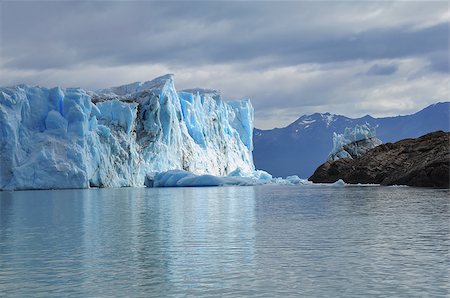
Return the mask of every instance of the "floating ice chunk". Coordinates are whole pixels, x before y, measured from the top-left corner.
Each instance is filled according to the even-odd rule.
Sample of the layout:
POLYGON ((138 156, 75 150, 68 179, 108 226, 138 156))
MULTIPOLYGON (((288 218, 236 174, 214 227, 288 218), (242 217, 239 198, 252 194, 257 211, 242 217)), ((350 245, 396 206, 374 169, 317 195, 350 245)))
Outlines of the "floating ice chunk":
POLYGON ((286 180, 292 183, 293 184, 298 184, 303 180, 301 179, 296 175, 291 175, 293 176, 288 176, 287 175, 286 180))
POLYGON ((246 173, 239 168, 224 177, 220 177, 207 174, 203 175, 198 175, 182 170, 171 170, 159 173, 151 173, 146 176, 145 185, 148 187, 181 187, 204 186, 251 186, 269 184, 292 185, 310 185, 313 183, 297 176, 290 176, 285 179, 281 178, 272 178, 271 175, 264 171, 255 171, 252 173, 246 173))
POLYGON ((257 178, 255 179, 269 181, 273 178, 272 175, 265 171, 261 170, 257 170, 252 173, 252 177, 257 178))
POLYGON ((194 175, 185 177, 181 179, 177 182, 177 186, 182 186, 180 187, 187 186, 185 187, 194 186, 218 186, 226 184, 226 179, 217 177, 216 176, 205 174, 207 175, 200 175, 198 176, 194 175))
POLYGON ((302 179, 297 176, 297 175, 293 175, 291 176, 287 176, 285 180, 286 180, 290 183, 296 185, 308 185, 312 184, 312 182, 307 180, 308 179, 302 179))
POLYGON ((251 173, 249 172, 245 172, 240 168, 239 167, 237 168, 233 171, 228 174, 229 177, 242 177, 251 176, 251 173))
POLYGON ((210 175, 196 175, 192 173, 182 170, 168 170, 170 171, 162 172, 157 174, 151 179, 149 175, 147 177, 146 182, 147 180, 146 186, 161 187, 177 187, 200 186, 218 186, 224 183, 219 177, 217 177, 210 175))
POLYGON ((268 180, 260 180, 253 177, 230 176, 222 177, 215 176, 207 174, 203 175, 198 175, 182 170, 171 170, 159 173, 155 175, 147 175, 145 186, 150 187, 188 187, 211 186, 244 186, 259 185, 268 183, 268 180))
POLYGON ((332 183, 332 186, 335 187, 342 187, 346 186, 346 183, 341 179, 337 180, 336 182, 332 183))
POLYGON ((262 170, 248 171, 244 171, 243 169, 238 167, 227 176, 232 177, 238 177, 253 178, 259 180, 270 180, 273 178, 272 175, 262 170))

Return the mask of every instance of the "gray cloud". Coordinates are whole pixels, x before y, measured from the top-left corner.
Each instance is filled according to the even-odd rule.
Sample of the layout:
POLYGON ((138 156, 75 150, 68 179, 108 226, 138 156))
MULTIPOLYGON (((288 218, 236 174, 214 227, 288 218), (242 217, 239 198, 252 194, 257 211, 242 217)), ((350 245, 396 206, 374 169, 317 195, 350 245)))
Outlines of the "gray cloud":
POLYGON ((448 49, 440 51, 430 53, 429 58, 429 66, 428 66, 431 71, 441 72, 448 75, 450 73, 449 64, 450 55, 448 49))
MULTIPOLYGON (((326 63, 360 59, 398 58, 415 55, 425 55, 431 52, 447 50, 449 30, 447 22, 428 27, 412 30, 407 26, 369 29, 354 33, 350 31, 338 34, 331 26, 320 32, 312 31, 297 20, 297 13, 304 7, 305 3, 287 2, 282 5, 275 3, 236 3, 225 2, 213 3, 197 2, 191 3, 131 2, 98 3, 72 2, 66 3, 46 2, 42 3, 8 2, 5 7, 4 25, 6 29, 1 40, 5 44, 3 52, 6 57, 5 67, 28 69, 63 68, 81 63, 96 63, 108 65, 151 63, 166 63, 183 66, 216 63, 234 63, 251 62, 255 65, 270 68, 274 66, 308 63, 326 63)), ((309 4, 314 8, 318 5, 309 4)))
POLYGON ((349 101, 358 100, 366 103, 357 108, 346 107, 343 111, 349 113, 361 112, 374 114, 388 110, 401 112, 421 105, 415 94, 414 85, 419 78, 429 83, 418 93, 427 98, 447 97, 444 90, 432 85, 448 82, 449 23, 447 2, 418 3, 414 2, 370 2, 366 3, 346 2, 166 2, 136 1, 132 2, 80 1, 57 2, 53 1, 1 2, 0 72, 2 84, 28 83, 53 85, 60 84, 72 84, 93 89, 134 80, 147 80, 163 71, 177 73, 177 84, 185 88, 198 86, 221 89, 226 97, 251 97, 256 109, 257 122, 266 126, 277 125, 293 117, 266 117, 273 111, 289 111, 289 115, 314 109, 332 112, 349 101), (381 85, 385 91, 378 96, 398 96, 397 108, 379 108, 370 104, 381 85), (388 82, 402 84, 402 92, 390 87, 388 82), (402 78, 412 78, 407 85, 402 78), (401 102, 414 102, 407 107, 401 102))
POLYGON ((370 67, 366 74, 369 75, 391 75, 395 73, 398 69, 398 66, 395 64, 375 64, 370 67))

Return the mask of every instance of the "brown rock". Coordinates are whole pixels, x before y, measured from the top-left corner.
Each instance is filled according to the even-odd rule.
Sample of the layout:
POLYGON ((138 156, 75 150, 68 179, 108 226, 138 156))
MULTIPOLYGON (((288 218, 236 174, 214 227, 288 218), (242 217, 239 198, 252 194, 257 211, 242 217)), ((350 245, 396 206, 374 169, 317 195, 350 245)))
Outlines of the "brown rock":
POLYGON ((349 159, 345 158, 334 161, 328 161, 318 167, 309 180, 318 183, 332 183, 340 179, 352 184, 361 183, 369 183, 385 185, 404 185, 424 187, 449 188, 450 180, 450 132, 437 131, 420 137, 415 139, 406 139, 393 143, 388 143, 380 145, 372 149, 365 154, 355 159, 349 159))

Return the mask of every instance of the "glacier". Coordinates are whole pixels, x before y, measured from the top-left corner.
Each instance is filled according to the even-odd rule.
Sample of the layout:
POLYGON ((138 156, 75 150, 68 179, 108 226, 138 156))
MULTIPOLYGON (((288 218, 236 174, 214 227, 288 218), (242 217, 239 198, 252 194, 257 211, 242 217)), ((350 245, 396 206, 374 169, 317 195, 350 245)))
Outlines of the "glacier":
POLYGON ((357 124, 354 128, 349 127, 345 128, 344 133, 340 134, 335 132, 333 134, 333 148, 329 155, 328 160, 337 160, 341 158, 348 158, 352 159, 358 157, 362 155, 371 149, 383 143, 376 136, 376 128, 371 126, 367 123, 365 124, 359 125, 357 124))
POLYGON ((143 186, 147 174, 172 170, 182 170, 198 175, 228 176, 234 172, 255 173, 252 154, 253 108, 249 100, 223 101, 218 91, 203 89, 175 90, 174 75, 166 75, 147 82, 130 84, 91 92, 80 88, 51 88, 23 85, 0 88, 0 190, 143 186))

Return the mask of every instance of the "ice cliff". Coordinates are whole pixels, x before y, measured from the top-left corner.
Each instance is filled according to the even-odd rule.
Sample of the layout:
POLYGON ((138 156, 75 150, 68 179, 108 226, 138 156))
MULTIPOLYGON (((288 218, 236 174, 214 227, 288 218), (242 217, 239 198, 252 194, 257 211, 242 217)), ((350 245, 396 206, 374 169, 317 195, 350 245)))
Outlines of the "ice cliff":
POLYGON ((358 157, 362 155, 371 149, 383 143, 376 136, 376 132, 375 128, 366 123, 362 125, 357 125, 353 128, 347 127, 343 134, 333 133, 333 148, 329 155, 329 160, 337 160, 341 158, 348 158, 352 159, 358 157))
POLYGON ((181 169, 197 174, 209 174, 223 177, 237 169, 249 173, 254 171, 252 156, 253 109, 249 100, 223 102, 218 91, 198 89, 176 92, 173 75, 167 75, 144 83, 135 83, 94 92, 76 88, 63 89, 58 87, 52 89, 22 85, 0 89, 0 189, 41 189, 136 186, 142 186, 147 173, 181 169))

